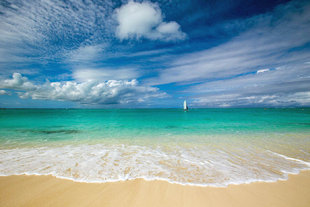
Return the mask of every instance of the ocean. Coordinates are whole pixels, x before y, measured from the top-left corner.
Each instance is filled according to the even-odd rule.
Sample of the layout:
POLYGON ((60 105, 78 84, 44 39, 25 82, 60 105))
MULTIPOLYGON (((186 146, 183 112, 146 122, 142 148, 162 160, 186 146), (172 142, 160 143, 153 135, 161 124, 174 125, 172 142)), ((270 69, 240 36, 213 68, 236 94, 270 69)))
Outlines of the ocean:
POLYGON ((257 108, 227 109, 190 109, 187 113, 180 109, 0 109, 0 175, 51 175, 80 182, 111 182, 142 178, 146 180, 165 180, 169 182, 187 185, 208 186, 223 186, 261 181, 268 182, 287 179, 288 174, 295 174, 302 170, 310 169, 310 108, 294 108, 272 109, 257 108))

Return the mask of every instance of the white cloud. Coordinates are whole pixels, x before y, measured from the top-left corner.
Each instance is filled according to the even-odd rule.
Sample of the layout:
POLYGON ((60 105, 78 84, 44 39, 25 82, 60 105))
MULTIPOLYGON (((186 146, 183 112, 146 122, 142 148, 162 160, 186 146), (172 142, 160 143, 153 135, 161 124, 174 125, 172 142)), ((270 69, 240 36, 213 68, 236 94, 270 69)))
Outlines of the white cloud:
POLYGON ((95 60, 99 58, 99 54, 103 51, 102 46, 98 45, 88 45, 86 46, 81 46, 76 50, 71 51, 69 55, 68 61, 71 62, 83 63, 88 62, 95 60))
POLYGON ((257 72, 257 74, 267 72, 271 70, 269 69, 259 69, 261 70, 257 70, 256 74, 257 72))
POLYGON ((0 82, 0 88, 12 89, 21 90, 33 90, 37 87, 31 83, 26 77, 21 77, 23 76, 19 73, 13 73, 12 78, 13 79, 7 79, 0 82))
POLYGON ((115 69, 109 68, 99 68, 95 69, 87 68, 80 68, 82 69, 77 69, 73 71, 73 77, 75 80, 82 81, 87 81, 91 80, 100 81, 104 81, 113 79, 120 80, 125 80, 137 78, 140 76, 140 72, 137 69, 133 68, 118 68, 120 69, 113 68, 115 69))
POLYGON ((301 76, 301 74, 307 74, 309 67, 305 66, 287 66, 274 69, 276 70, 271 70, 267 73, 254 73, 227 80, 216 80, 192 86, 185 91, 188 93, 194 93, 195 97, 193 99, 196 104, 200 106, 218 106, 224 103, 228 103, 234 106, 281 106, 303 106, 310 105, 309 86, 310 80, 310 76, 301 76))
MULTIPOLYGON (((113 37, 115 32, 110 29, 113 22, 111 17, 113 12, 113 2, 110 0, 103 1, 105 2, 76 0, 66 2, 62 1, 44 0, 35 0, 29 1, 15 0, 0 5, 1 14, 0 17, 0 61, 10 72, 14 70, 10 65, 36 63, 42 64, 46 61, 64 58, 69 51, 74 49, 80 45, 94 45, 108 43, 113 37)), ((91 50, 97 48, 91 48, 86 46, 84 51, 80 51, 81 55, 76 54, 73 60, 84 60, 94 54, 91 50), (88 50, 92 54, 86 54, 88 50)))
POLYGON ((287 102, 287 101, 291 102, 295 103, 294 102, 299 104, 300 105, 305 106, 309 106, 310 104, 310 91, 305 91, 307 92, 299 92, 292 94, 288 95, 290 96, 285 97, 285 99, 281 102, 287 102))
POLYGON ((186 38, 186 34, 181 31, 179 24, 173 21, 171 22, 164 22, 161 11, 158 5, 154 3, 148 2, 144 2, 140 3, 132 1, 129 1, 128 3, 115 10, 116 19, 118 23, 118 26, 116 30, 116 36, 121 39, 127 39, 134 38, 138 39, 143 37, 148 39, 170 41, 181 40, 186 38))
POLYGON ((175 33, 176 30, 177 32, 180 28, 180 25, 173 21, 174 22, 171 22, 167 23, 163 22, 155 29, 159 32, 163 34, 175 33))
POLYGON ((153 50, 139 51, 139 52, 123 54, 122 56, 125 57, 139 57, 156 56, 160 56, 165 53, 168 52, 172 51, 172 49, 155 49, 157 50, 153 50))
POLYGON ((46 100, 68 101, 81 103, 82 104, 122 104, 143 102, 151 98, 160 98, 167 95, 164 93, 160 92, 158 88, 139 85, 138 81, 134 79, 129 81, 121 80, 111 80, 99 82, 100 81, 89 81, 78 83, 74 81, 54 82, 47 82, 41 85, 36 85, 32 83, 25 77, 18 73, 14 73, 12 79, 7 79, 0 82, 0 88, 17 90, 20 98, 28 98, 46 100))
POLYGON ((203 107, 232 107, 236 106, 240 107, 244 106, 245 107, 250 106, 275 107, 306 106, 310 106, 310 90, 305 92, 296 92, 288 94, 284 94, 264 95, 252 95, 248 94, 248 95, 236 93, 222 94, 216 94, 197 97, 192 100, 192 105, 203 107))
POLYGON ((262 68, 273 68, 281 65, 298 64, 306 62, 310 59, 310 54, 308 50, 302 50, 305 45, 310 42, 310 25, 309 21, 310 15, 310 6, 308 5, 302 7, 295 2, 278 8, 273 12, 268 13, 237 22, 235 24, 250 24, 252 25, 248 30, 233 38, 229 41, 215 47, 198 52, 190 53, 175 57, 166 57, 167 62, 164 69, 160 70, 158 76, 147 80, 150 85, 155 85, 173 83, 185 84, 201 82, 208 80, 234 77, 245 73, 254 72, 262 68))
POLYGON ((12 95, 10 93, 4 90, 0 90, 0 95, 12 95))
POLYGON ((194 105, 202 107, 237 106, 310 106, 309 90, 310 80, 310 68, 309 63, 310 53, 307 45, 310 41, 310 24, 309 20, 310 16, 310 6, 306 5, 300 6, 296 1, 277 7, 273 12, 253 17, 244 21, 250 21, 252 26, 248 30, 233 38, 229 41, 212 48, 198 52, 183 55, 178 57, 168 56, 168 60, 165 69, 159 70, 159 76, 145 81, 152 85, 172 83, 181 85, 185 88, 182 92, 191 95, 189 97, 194 105), (188 84, 192 84, 187 87, 184 87, 188 84))

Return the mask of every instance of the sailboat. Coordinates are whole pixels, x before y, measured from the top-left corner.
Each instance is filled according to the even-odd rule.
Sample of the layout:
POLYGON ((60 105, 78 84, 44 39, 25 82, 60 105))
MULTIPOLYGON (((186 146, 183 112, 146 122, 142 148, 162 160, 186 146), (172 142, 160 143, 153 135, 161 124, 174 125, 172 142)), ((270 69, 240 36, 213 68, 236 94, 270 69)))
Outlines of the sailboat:
POLYGON ((188 111, 188 107, 185 99, 184 101, 184 111, 188 111))

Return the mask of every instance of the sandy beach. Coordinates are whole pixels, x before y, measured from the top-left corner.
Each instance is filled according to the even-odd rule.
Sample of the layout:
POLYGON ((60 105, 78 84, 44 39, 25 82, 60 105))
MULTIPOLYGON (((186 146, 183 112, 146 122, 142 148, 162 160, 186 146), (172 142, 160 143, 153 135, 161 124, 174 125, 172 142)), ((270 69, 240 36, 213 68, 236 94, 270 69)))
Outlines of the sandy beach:
POLYGON ((112 206, 116 207, 121 206, 142 206, 221 206, 261 206, 302 207, 310 206, 310 171, 304 171, 297 175, 290 175, 288 181, 280 181, 272 183, 257 183, 237 185, 231 185, 225 188, 184 186, 163 181, 146 181, 139 179, 131 181, 96 184, 74 182, 69 180, 60 179, 50 176, 6 176, 0 177, 0 206, 4 207, 9 206, 33 206, 112 206))

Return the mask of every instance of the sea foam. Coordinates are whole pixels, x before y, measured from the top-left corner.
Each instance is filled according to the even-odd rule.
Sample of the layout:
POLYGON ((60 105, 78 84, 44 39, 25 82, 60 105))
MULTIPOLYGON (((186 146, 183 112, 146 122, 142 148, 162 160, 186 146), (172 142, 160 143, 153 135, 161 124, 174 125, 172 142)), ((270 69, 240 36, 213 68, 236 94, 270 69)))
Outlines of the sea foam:
POLYGON ((11 175, 52 175, 60 178, 64 178, 80 182, 98 183, 120 181, 142 178, 146 180, 164 180, 169 182, 187 185, 208 186, 226 186, 230 184, 236 184, 249 183, 259 181, 269 182, 286 179, 288 174, 295 174, 304 169, 310 169, 310 163, 306 161, 291 157, 268 150, 251 146, 243 147, 234 147, 214 146, 204 145, 200 146, 164 145, 148 145, 112 144, 78 144, 74 145, 12 148, 0 150, 0 175, 4 176, 11 175))

